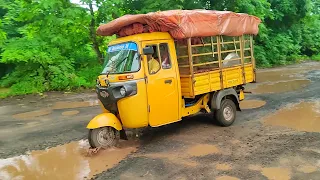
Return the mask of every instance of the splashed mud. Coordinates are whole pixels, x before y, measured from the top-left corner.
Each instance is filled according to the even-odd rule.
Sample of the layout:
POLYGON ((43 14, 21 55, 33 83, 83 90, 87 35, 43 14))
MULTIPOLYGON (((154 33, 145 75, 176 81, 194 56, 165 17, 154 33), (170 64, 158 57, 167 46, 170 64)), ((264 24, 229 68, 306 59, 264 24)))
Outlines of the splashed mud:
POLYGON ((317 102, 303 102, 296 104, 291 105, 284 108, 271 115, 264 118, 264 123, 267 125, 279 126, 291 128, 299 131, 316 132, 320 132, 320 101, 315 101, 317 102))
POLYGON ((300 166, 298 169, 298 171, 305 173, 311 173, 316 171, 317 169, 317 167, 309 165, 302 165, 304 166, 300 166))
POLYGON ((75 115, 79 113, 79 111, 75 110, 71 111, 68 111, 62 112, 62 115, 65 116, 71 116, 75 115))
POLYGON ((250 109, 259 108, 265 105, 266 103, 265 101, 259 100, 244 100, 240 102, 240 108, 243 109, 250 109))
POLYGON ((76 102, 63 101, 59 102, 57 102, 55 103, 52 108, 55 109, 66 109, 77 108, 86 107, 95 106, 99 105, 99 104, 98 100, 94 100, 90 101, 76 102))
POLYGON ((223 163, 222 164, 218 164, 214 167, 218 170, 227 171, 227 170, 231 170, 232 169, 231 165, 223 163))
POLYGON ((86 150, 89 146, 86 141, 79 141, 52 148, 42 151, 32 151, 30 154, 6 159, 0 159, 0 179, 82 179, 91 178, 95 175, 112 167, 121 161, 129 154, 135 151, 137 147, 137 143, 132 144, 118 148, 103 150, 94 156, 90 157, 86 156, 86 150))
POLYGON ((252 92, 257 94, 272 93, 280 93, 292 91, 298 90, 303 88, 310 84, 310 80, 300 79, 296 79, 298 80, 282 81, 274 83, 261 84, 256 87, 256 88, 252 90, 252 92))
POLYGON ((34 111, 33 111, 22 113, 17 114, 13 115, 13 118, 17 119, 24 120, 32 119, 36 117, 47 115, 53 112, 52 111, 52 110, 48 108, 44 108, 46 109, 42 109, 34 111))
POLYGON ((198 145, 197 145, 190 147, 187 151, 188 154, 194 156, 203 156, 211 154, 215 154, 220 153, 220 151, 216 146, 207 144, 200 144, 198 145))
POLYGON ((238 180, 240 179, 235 177, 229 176, 220 176, 215 179, 217 180, 238 180))
POLYGON ((270 180, 290 180, 291 176, 290 175, 291 173, 289 169, 285 168, 276 167, 272 167, 270 168, 263 168, 262 170, 262 174, 268 178, 270 180))

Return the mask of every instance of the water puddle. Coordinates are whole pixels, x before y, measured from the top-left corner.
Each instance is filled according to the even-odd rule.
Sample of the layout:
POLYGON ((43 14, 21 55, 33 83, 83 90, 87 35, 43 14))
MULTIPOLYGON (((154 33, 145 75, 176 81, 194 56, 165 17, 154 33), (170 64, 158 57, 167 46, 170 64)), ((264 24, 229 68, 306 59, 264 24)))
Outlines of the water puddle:
POLYGON ((320 101, 317 101, 313 102, 303 102, 285 107, 282 109, 271 115, 264 118, 264 123, 267 125, 279 126, 291 128, 299 131, 314 132, 320 132, 320 101))
POLYGON ((262 174, 270 180, 290 180, 290 175, 291 173, 289 169, 276 167, 273 167, 269 168, 263 168, 262 170, 262 174))
POLYGON ((200 144, 198 145, 197 145, 190 147, 187 151, 188 154, 192 156, 203 156, 211 154, 215 154, 220 153, 220 151, 216 146, 207 144, 200 144))
POLYGON ((255 89, 252 90, 252 92, 257 94, 272 93, 280 93, 302 89, 302 88, 307 86, 310 82, 310 80, 300 79, 296 79, 298 80, 282 81, 274 83, 262 84, 258 85, 255 89))
MULTIPOLYGON (((31 119, 31 120, 35 118, 40 116, 44 116, 52 113, 53 110, 69 109, 85 107, 90 107, 99 105, 99 101, 97 100, 90 100, 92 101, 73 102, 69 101, 65 101, 57 102, 51 107, 38 110, 21 113, 13 115, 13 118, 21 120, 26 120, 31 119)), ((79 113, 79 111, 75 110, 69 110, 71 111, 66 111, 61 114, 64 116, 71 116, 75 115, 79 113)))
POLYGON ((46 115, 50 114, 52 111, 51 109, 45 108, 46 109, 42 109, 34 111, 33 111, 22 113, 17 114, 13 115, 13 118, 23 120, 33 119, 33 118, 46 115))
POLYGON ((95 106, 99 105, 99 101, 97 100, 93 100, 91 101, 75 102, 64 101, 60 102, 56 102, 53 106, 52 108, 55 109, 68 109, 77 108, 86 107, 95 106))
POLYGON ((240 179, 235 177, 229 176, 220 176, 215 179, 217 180, 238 180, 240 179))
POLYGON ((300 166, 298 169, 298 171, 305 173, 311 173, 316 171, 317 169, 317 167, 309 165, 303 165, 305 166, 300 166))
POLYGON ((79 113, 79 111, 75 110, 71 111, 68 111, 62 112, 62 115, 65 116, 71 116, 75 115, 79 113))
POLYGON ((296 78, 296 73, 301 73, 301 70, 299 69, 294 69, 290 70, 286 69, 284 71, 278 70, 271 70, 259 72, 258 70, 257 75, 257 81, 258 83, 267 82, 271 82, 284 81, 291 80, 294 78, 296 78))
POLYGON ((89 148, 89 144, 85 141, 80 141, 78 142, 74 142, 42 151, 33 151, 29 154, 6 159, 0 159, 0 179, 6 180, 7 179, 46 179, 50 180, 61 179, 90 179, 96 174, 100 173, 116 165, 128 155, 136 150, 138 146, 136 142, 131 143, 125 142, 118 148, 103 150, 99 151, 99 153, 91 157, 87 156, 87 149, 89 148))
POLYGON ((250 109, 259 108, 265 105, 266 103, 265 101, 259 100, 242 100, 244 101, 240 101, 240 108, 243 109, 250 109))
POLYGON ((231 165, 223 163, 222 164, 218 164, 214 167, 218 170, 227 171, 227 170, 231 170, 232 169, 231 165))

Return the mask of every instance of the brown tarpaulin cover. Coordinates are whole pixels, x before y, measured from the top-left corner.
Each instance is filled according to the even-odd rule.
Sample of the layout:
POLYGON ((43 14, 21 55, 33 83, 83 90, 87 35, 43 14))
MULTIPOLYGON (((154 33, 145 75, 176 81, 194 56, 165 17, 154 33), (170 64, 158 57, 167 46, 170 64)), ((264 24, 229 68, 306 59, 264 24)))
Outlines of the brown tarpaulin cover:
POLYGON ((169 32, 174 39, 182 39, 190 37, 201 37, 221 35, 232 36, 239 36, 245 34, 258 34, 258 26, 261 21, 259 18, 247 14, 237 13, 226 11, 196 10, 172 10, 168 11, 154 12, 148 14, 128 15, 123 16, 108 23, 100 26, 97 30, 97 34, 104 36, 110 36, 114 34, 121 36, 125 36, 147 32, 169 32))

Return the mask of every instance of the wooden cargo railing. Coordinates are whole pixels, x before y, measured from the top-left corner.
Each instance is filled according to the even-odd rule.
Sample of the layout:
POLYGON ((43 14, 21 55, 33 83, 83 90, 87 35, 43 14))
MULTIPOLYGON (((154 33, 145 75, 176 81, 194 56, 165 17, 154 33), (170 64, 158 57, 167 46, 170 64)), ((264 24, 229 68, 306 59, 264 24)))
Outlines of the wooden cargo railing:
POLYGON ((180 71, 185 75, 191 75, 195 73, 201 73, 201 67, 206 66, 209 68, 202 68, 202 70, 207 71, 218 69, 222 69, 227 67, 238 66, 243 66, 247 64, 254 64, 253 51, 253 43, 252 36, 245 35, 247 36, 231 37, 224 37, 220 36, 210 37, 206 37, 208 42, 204 42, 203 38, 201 38, 201 42, 193 43, 191 38, 187 39, 187 45, 177 46, 177 55, 180 69, 186 68, 190 69, 188 73, 184 73, 184 70, 180 71), (185 51, 187 48, 187 52, 181 54, 179 51, 185 51), (207 52, 197 52, 202 50, 207 50, 207 52), (215 64, 219 65, 213 67, 207 65, 213 65, 215 64), (239 62, 230 63, 227 62, 237 61, 239 62))

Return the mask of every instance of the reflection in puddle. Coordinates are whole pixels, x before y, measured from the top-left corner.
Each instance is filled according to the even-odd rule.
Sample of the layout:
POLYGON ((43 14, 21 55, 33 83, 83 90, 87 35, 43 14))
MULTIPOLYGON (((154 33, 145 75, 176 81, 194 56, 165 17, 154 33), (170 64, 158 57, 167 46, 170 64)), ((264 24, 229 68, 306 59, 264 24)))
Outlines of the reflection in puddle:
POLYGON ((264 119, 264 123, 268 125, 279 126, 287 127, 290 128, 301 131, 314 132, 320 132, 320 101, 316 101, 318 102, 302 102, 298 104, 294 104, 291 106, 286 107, 278 111, 274 114, 269 116, 264 119))
POLYGON ((33 151, 28 155, 24 155, 6 159, 0 159, 0 179, 80 179, 91 178, 95 175, 112 167, 121 161, 129 154, 137 149, 137 143, 127 143, 120 148, 115 148, 106 150, 102 150, 94 156, 90 157, 86 157, 86 150, 90 147, 86 141, 80 141, 78 142, 74 142, 64 145, 48 149, 44 151, 33 151))
POLYGON ((187 152, 189 155, 196 156, 204 156, 206 155, 219 153, 220 151, 216 146, 207 144, 201 144, 193 146, 187 150, 187 152))
POLYGON ((79 113, 79 111, 75 110, 71 111, 68 111, 62 112, 62 115, 65 116, 71 116, 75 115, 79 113))
POLYGON ((51 113, 52 111, 51 109, 45 108, 47 109, 42 109, 34 111, 27 112, 13 115, 13 118, 18 119, 24 120, 25 119, 32 119, 36 117, 47 115, 51 113))
POLYGON ((229 176, 220 176, 215 179, 217 180, 238 180, 240 179, 235 177, 229 176))
POLYGON ((259 100, 242 100, 244 101, 240 101, 240 108, 243 109, 252 109, 261 107, 265 105, 266 103, 265 101, 259 100))
POLYGON ((263 168, 262 170, 262 174, 268 178, 270 180, 288 180, 290 179, 290 175, 291 173, 289 169, 283 168, 272 167, 270 168, 263 168))
POLYGON ((259 93, 257 94, 264 93, 280 93, 284 92, 293 91, 300 89, 307 86, 310 82, 310 80, 305 80, 301 79, 299 80, 284 81, 268 84, 261 84, 256 87, 256 88, 252 90, 255 93, 259 93))
POLYGON ((61 102, 56 102, 52 108, 55 109, 64 109, 77 108, 86 107, 95 106, 99 105, 99 104, 98 100, 93 100, 91 101, 75 102, 67 102, 69 101, 61 102))

